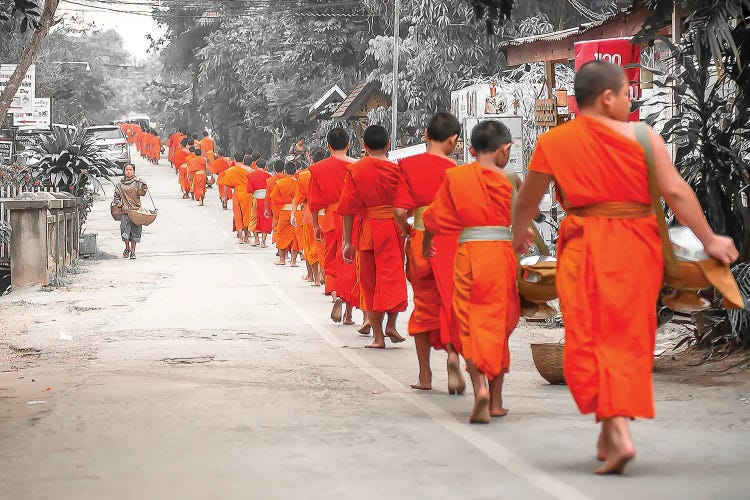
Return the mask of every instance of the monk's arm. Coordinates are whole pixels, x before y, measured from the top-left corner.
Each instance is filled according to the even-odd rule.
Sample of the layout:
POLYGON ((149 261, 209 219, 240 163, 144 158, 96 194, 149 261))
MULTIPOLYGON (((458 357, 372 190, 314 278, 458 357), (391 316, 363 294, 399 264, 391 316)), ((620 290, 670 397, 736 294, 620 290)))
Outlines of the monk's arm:
POLYGON ((553 179, 551 175, 534 171, 530 171, 526 179, 517 195, 512 208, 512 220, 513 242, 514 249, 518 252, 525 250, 525 246, 528 238, 528 230, 534 217, 539 213, 539 205, 544 195, 547 191, 553 179))
POLYGON ((407 223, 408 215, 409 211, 401 208, 393 208, 394 219, 401 230, 404 237, 408 237, 411 232, 411 226, 407 223))
POLYGON ((435 251, 432 242, 434 238, 434 234, 426 230, 424 234, 422 246, 422 253, 425 258, 429 259, 435 256, 435 251))
POLYGON ((352 263, 354 256, 354 249, 352 243, 353 221, 353 215, 343 215, 343 220, 342 254, 343 260, 348 263, 352 263))

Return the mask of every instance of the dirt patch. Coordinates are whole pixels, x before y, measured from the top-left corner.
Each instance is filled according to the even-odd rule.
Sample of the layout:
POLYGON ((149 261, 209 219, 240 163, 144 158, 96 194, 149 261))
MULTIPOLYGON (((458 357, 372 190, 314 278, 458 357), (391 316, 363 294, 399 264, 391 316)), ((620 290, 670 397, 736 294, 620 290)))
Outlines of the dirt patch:
POLYGON ((707 360, 709 350, 692 347, 673 354, 666 354, 655 360, 654 372, 658 378, 668 381, 703 386, 750 386, 750 352, 744 351, 707 360))

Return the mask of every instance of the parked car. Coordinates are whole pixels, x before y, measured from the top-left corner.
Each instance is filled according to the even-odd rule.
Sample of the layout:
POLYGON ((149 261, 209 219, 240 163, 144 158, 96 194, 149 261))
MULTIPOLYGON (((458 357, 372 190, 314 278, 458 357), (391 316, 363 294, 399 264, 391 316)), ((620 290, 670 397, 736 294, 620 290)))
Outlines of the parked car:
POLYGON ((130 153, 126 137, 122 131, 118 126, 110 125, 105 126, 97 126, 87 127, 84 131, 84 135, 87 137, 93 136, 97 143, 106 147, 105 155, 123 169, 125 165, 131 161, 130 153))

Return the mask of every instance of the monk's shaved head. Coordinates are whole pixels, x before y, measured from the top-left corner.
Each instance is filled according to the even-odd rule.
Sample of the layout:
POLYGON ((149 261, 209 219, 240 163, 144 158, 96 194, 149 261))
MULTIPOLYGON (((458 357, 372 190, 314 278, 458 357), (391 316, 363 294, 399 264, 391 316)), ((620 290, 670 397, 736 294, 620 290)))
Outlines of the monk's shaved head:
POLYGON ((284 169, 285 173, 290 176, 295 174, 297 170, 297 165, 293 162, 289 162, 285 164, 284 169))
POLYGON ((623 68, 617 65, 607 62, 596 60, 583 64, 576 74, 574 87, 575 89, 575 96, 577 105, 582 108, 592 106, 596 101, 599 96, 608 90, 612 90, 615 93, 619 92, 625 84, 627 77, 623 68))
POLYGON ((276 160, 274 163, 274 170, 276 173, 280 173, 284 171, 285 166, 285 162, 282 160, 276 160))
POLYGON ((235 161, 239 163, 243 163, 244 157, 244 153, 240 151, 241 152, 236 152, 234 156, 235 161))
POLYGON ((389 134, 385 127, 378 125, 371 125, 364 130, 363 137, 364 145, 372 151, 378 151, 386 149, 389 143, 389 134))
POLYGON ((452 137, 460 134, 461 130, 461 126, 457 118, 449 112, 441 111, 432 116, 427 128, 427 135, 430 140, 440 142, 444 142, 452 137))
POLYGON ((512 143, 512 136, 508 127, 504 124, 496 120, 487 120, 479 123, 472 129, 471 138, 471 145, 477 153, 491 153, 496 151, 505 145, 512 143))
POLYGON ((337 127, 330 130, 327 135, 327 142, 329 147, 334 151, 343 151, 348 147, 350 139, 348 134, 342 127, 337 127))

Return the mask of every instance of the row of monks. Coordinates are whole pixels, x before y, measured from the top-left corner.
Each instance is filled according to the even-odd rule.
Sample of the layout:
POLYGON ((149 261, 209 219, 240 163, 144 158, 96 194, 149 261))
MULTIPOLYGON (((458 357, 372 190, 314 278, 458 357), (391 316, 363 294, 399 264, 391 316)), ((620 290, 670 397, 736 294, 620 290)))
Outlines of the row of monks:
MULTIPOLYGON (((200 173, 207 168, 218 176, 219 195, 225 209, 232 199, 233 227, 241 241, 265 247, 265 235, 272 233, 278 252, 277 265, 297 265, 297 252, 303 252, 314 286, 322 275, 326 293, 333 299, 332 320, 352 324, 352 308, 364 310, 368 322, 359 332, 375 337, 366 348, 379 349, 405 340, 396 329, 396 317, 407 309, 407 279, 413 290, 413 309, 407 328, 415 343, 420 374, 414 390, 432 389, 431 350, 447 350, 448 393, 461 395, 466 388, 459 361, 463 357, 474 389, 471 423, 487 423, 506 414, 502 394, 503 380, 511 365, 509 338, 521 318, 517 283, 518 257, 527 252, 534 238, 530 228, 540 202, 553 181, 569 215, 562 223, 558 245, 557 285, 566 331, 564 375, 580 411, 593 414, 602 425, 597 444, 598 473, 621 473, 636 453, 628 428, 629 419, 654 417, 651 371, 656 327, 655 307, 662 282, 662 247, 650 199, 645 153, 627 119, 630 108, 627 77, 620 67, 597 61, 583 66, 576 75, 576 96, 581 116, 540 136, 523 186, 504 173, 512 144, 511 132, 502 123, 490 120, 479 123, 471 132, 472 164, 459 166, 450 158, 461 131, 459 121, 449 113, 439 111, 426 126, 427 152, 395 163, 386 158, 390 148, 388 132, 381 126, 369 126, 362 135, 366 155, 358 160, 348 156, 349 136, 339 127, 327 135, 328 158, 314 158, 314 163, 301 171, 294 162, 266 164, 258 155, 210 158, 210 142, 191 143, 179 134, 170 138, 170 160, 179 170, 186 166, 187 180, 182 191, 201 201, 205 191, 200 173)), ((703 240, 707 253, 725 262, 738 258, 732 242, 711 232, 692 192, 676 172, 657 133, 649 130, 661 192, 675 212, 703 240)))
POLYGON ((142 157, 152 163, 157 164, 163 151, 163 146, 161 138, 155 130, 148 128, 143 129, 141 126, 135 123, 124 122, 117 124, 123 132, 127 140, 128 144, 134 144, 142 157))

